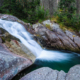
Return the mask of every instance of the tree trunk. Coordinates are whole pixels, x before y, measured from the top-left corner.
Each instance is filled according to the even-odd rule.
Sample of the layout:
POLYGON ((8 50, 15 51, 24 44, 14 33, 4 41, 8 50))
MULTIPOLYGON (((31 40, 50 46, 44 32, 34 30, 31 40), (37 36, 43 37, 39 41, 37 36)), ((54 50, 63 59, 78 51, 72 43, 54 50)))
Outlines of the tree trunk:
POLYGON ((76 4, 77 12, 76 10, 77 14, 80 14, 80 0, 76 0, 76 4))
POLYGON ((0 0, 0 8, 3 4, 4 0, 0 0))

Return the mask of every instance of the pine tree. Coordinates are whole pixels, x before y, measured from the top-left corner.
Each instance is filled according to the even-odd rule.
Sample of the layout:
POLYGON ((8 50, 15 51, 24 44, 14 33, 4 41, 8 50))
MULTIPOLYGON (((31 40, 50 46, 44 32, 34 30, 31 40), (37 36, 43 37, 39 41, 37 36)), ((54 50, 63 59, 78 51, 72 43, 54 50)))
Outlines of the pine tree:
POLYGON ((72 18, 72 14, 75 12, 76 8, 74 5, 75 4, 75 0, 60 0, 59 7, 59 9, 62 11, 60 12, 66 15, 67 15, 68 18, 72 18))

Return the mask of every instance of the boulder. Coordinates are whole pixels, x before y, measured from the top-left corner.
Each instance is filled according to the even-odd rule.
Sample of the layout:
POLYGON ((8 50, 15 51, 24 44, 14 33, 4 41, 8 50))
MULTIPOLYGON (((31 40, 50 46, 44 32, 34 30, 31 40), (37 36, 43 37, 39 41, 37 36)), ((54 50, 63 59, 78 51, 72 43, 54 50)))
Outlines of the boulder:
POLYGON ((34 28, 36 29, 34 29, 37 37, 40 36, 40 37, 44 42, 46 44, 45 48, 48 44, 50 46, 47 48, 52 47, 50 48, 60 49, 73 51, 78 52, 80 52, 80 37, 78 36, 73 32, 71 32, 67 30, 65 32, 61 29, 60 28, 58 24, 53 22, 53 23, 49 20, 44 21, 41 23, 44 25, 37 25, 39 26, 34 28), (52 29, 50 30, 46 27, 44 26, 47 24, 49 24, 52 29))
POLYGON ((21 80, 80 80, 80 65, 77 65, 71 68, 70 69, 68 73, 65 73, 65 72, 61 70, 62 71, 53 70, 47 67, 43 67, 39 69, 33 71, 29 73, 20 79, 21 80))
POLYGON ((32 61, 28 59, 21 56, 15 54, 9 51, 5 45, 1 43, 0 44, 0 80, 10 80, 17 74, 24 69, 30 66, 31 64, 32 66, 32 61))
POLYGON ((43 68, 38 69, 34 71, 33 71, 20 79, 21 80, 56 80, 57 79, 58 71, 57 70, 53 70, 47 67, 43 67, 43 68))
POLYGON ((57 80, 65 80, 66 76, 66 73, 64 71, 60 71, 58 74, 57 80))
POLYGON ((67 80, 80 80, 80 65, 75 65, 77 66, 72 67, 67 74, 66 79, 67 80))

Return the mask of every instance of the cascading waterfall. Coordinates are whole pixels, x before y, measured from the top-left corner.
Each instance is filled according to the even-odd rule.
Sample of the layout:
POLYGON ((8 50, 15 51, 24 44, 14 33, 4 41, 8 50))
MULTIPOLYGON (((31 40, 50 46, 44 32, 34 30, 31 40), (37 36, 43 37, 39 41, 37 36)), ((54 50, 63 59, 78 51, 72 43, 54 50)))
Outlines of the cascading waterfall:
POLYGON ((59 61, 62 60, 67 60, 73 56, 70 54, 65 53, 65 54, 62 53, 58 51, 45 50, 41 48, 41 46, 35 41, 31 38, 31 34, 25 30, 25 29, 20 23, 16 22, 14 22, 3 20, 0 19, 0 28, 2 28, 9 32, 9 33, 17 38, 31 51, 36 57, 36 59, 49 60, 59 61))

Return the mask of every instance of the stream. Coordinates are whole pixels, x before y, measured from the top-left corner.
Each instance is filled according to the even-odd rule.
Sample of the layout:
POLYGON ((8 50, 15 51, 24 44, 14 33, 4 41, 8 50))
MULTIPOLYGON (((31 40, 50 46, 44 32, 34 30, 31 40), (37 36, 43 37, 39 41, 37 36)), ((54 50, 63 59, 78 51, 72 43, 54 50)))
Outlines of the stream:
POLYGON ((31 51, 36 57, 35 63, 31 66, 18 74, 18 75, 13 78, 13 80, 18 80, 25 75, 30 72, 41 67, 49 67, 53 69, 55 69, 60 71, 61 70, 65 70, 63 71, 68 72, 69 69, 73 66, 77 64, 80 64, 80 55, 76 53, 67 51, 57 51, 42 49, 42 47, 31 37, 32 35, 28 32, 27 32, 23 26, 17 22, 14 22, 3 20, 0 19, 0 28, 2 28, 9 32, 9 33, 17 38, 31 51))

